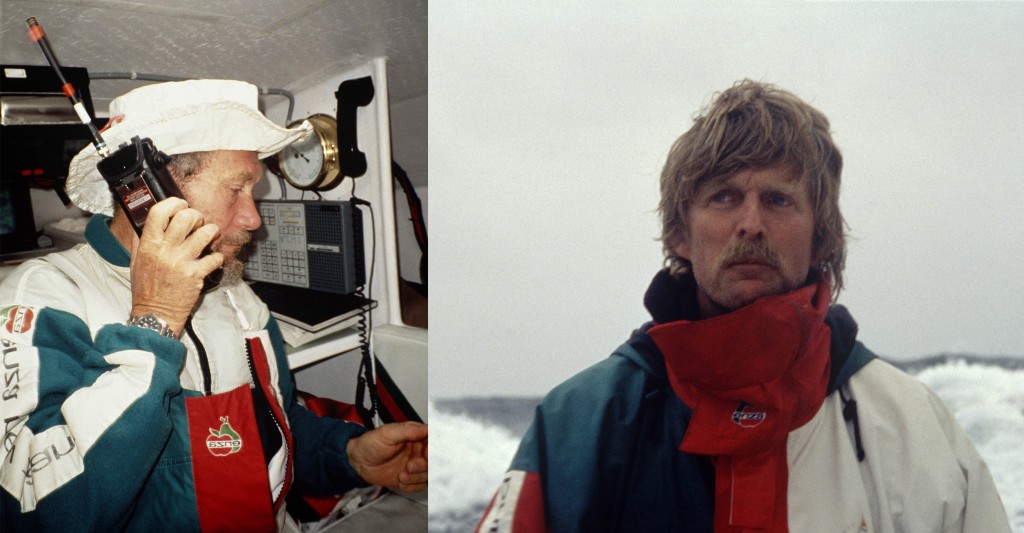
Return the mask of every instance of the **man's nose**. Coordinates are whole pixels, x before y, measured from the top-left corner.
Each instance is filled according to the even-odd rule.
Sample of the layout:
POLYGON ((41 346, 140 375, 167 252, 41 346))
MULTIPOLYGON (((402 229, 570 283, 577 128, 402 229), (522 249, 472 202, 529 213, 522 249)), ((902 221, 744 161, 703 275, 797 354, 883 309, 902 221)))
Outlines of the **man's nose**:
POLYGON ((262 223, 260 215, 253 198, 246 194, 242 201, 243 203, 236 217, 236 221, 241 228, 250 231, 254 231, 260 227, 262 223))
POLYGON ((765 234, 764 218, 762 212, 763 206, 755 200, 751 199, 744 202, 740 209, 740 217, 737 227, 737 233, 740 238, 753 239, 763 238, 765 234))

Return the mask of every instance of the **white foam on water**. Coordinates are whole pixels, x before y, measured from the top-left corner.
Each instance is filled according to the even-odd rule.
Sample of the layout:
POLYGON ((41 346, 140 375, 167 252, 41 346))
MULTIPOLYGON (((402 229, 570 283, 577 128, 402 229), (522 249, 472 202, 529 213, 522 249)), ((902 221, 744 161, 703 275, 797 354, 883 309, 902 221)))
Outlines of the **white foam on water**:
POLYGON ((477 521, 482 515, 482 511, 500 484, 518 446, 519 439, 503 428, 490 426, 463 416, 436 410, 433 403, 428 403, 428 414, 430 425, 430 461, 429 516, 432 530, 445 530, 442 523, 472 513, 477 521))

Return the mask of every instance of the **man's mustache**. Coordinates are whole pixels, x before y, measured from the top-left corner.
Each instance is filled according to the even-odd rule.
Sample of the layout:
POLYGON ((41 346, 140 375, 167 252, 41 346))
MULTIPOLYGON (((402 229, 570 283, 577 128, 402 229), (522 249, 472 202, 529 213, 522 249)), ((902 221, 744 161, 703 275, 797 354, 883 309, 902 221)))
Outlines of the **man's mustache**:
POLYGON ((779 262, 779 257, 770 247, 764 239, 759 239, 754 241, 746 240, 739 240, 729 247, 723 255, 720 262, 721 266, 728 266, 735 263, 753 261, 762 262, 772 267, 778 268, 779 262))
POLYGON ((252 238, 252 232, 243 230, 229 236, 222 238, 216 247, 218 248, 224 245, 236 245, 243 246, 249 243, 252 238))

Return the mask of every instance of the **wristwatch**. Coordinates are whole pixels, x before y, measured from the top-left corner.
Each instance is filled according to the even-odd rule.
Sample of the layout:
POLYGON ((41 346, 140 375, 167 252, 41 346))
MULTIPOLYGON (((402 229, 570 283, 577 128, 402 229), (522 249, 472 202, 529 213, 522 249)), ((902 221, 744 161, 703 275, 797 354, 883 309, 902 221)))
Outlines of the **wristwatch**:
POLYGON ((166 321, 153 314, 146 314, 130 318, 125 325, 139 327, 155 331, 163 336, 177 340, 180 338, 173 330, 166 321))

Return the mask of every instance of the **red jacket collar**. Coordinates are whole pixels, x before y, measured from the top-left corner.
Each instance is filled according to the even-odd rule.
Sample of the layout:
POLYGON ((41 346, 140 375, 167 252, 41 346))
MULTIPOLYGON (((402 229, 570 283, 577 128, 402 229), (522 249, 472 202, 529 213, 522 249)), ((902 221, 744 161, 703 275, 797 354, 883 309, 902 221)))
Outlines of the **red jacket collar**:
POLYGON ((729 314, 698 321, 682 320, 654 326, 647 332, 664 356, 669 382, 682 401, 694 410, 681 449, 686 452, 714 456, 716 472, 716 531, 728 531, 731 525, 785 531, 787 467, 785 446, 788 433, 812 419, 824 399, 829 376, 830 329, 824 324, 830 301, 830 287, 824 282, 781 295, 766 297, 729 314))

